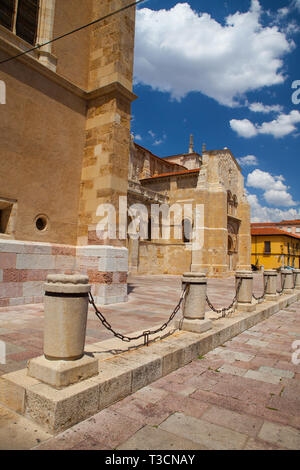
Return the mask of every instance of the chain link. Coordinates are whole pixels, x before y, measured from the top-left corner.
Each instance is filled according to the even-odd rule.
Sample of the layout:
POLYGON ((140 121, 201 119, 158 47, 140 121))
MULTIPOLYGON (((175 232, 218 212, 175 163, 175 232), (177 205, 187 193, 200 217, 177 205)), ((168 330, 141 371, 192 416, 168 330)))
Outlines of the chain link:
POLYGON ((252 295, 254 299, 258 301, 264 299, 266 294, 268 279, 268 277, 266 276, 264 288, 263 293, 262 295, 257 297, 254 293, 252 295))
POLYGON ((222 315, 218 318, 222 318, 226 317, 226 313, 228 314, 234 312, 238 294, 240 290, 242 282, 242 278, 240 278, 237 286, 235 295, 232 302, 231 303, 228 307, 226 307, 219 309, 215 308, 209 299, 207 295, 206 296, 206 301, 211 310, 212 310, 216 313, 222 315), (232 310, 232 312, 229 311, 232 310))
POLYGON ((155 330, 148 330, 137 336, 133 337, 126 336, 119 332, 115 331, 99 309, 97 307, 94 299, 91 293, 89 293, 89 302, 94 309, 97 317, 101 322, 105 328, 111 332, 114 336, 121 340, 125 342, 129 342, 140 339, 140 338, 144 338, 144 345, 149 345, 149 336, 160 332, 164 331, 173 319, 179 310, 188 290, 189 286, 188 284, 185 284, 182 291, 179 301, 169 318, 163 325, 155 330))
POLYGON ((284 289, 286 278, 286 274, 283 274, 284 277, 283 280, 281 287, 281 290, 276 289, 276 292, 281 295, 282 295, 284 289))

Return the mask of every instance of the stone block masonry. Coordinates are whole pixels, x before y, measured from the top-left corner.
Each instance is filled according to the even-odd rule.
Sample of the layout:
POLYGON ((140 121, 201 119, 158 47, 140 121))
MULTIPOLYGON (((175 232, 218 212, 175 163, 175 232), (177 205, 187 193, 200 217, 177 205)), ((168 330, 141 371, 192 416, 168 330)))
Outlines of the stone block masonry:
POLYGON ((96 303, 103 304, 109 304, 127 301, 127 288, 128 254, 127 249, 108 246, 80 246, 62 245, 47 243, 27 242, 11 240, 0 240, 0 307, 39 303, 43 302, 44 285, 47 275, 56 273, 69 274, 76 272, 88 275, 93 286, 92 290, 96 303))

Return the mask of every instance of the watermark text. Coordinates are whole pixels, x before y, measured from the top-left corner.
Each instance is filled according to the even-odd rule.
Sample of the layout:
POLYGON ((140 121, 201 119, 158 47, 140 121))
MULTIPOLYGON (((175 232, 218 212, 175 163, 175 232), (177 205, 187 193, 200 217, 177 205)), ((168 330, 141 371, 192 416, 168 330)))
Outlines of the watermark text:
POLYGON ((0 80, 0 105, 2 104, 6 104, 6 85, 4 81, 0 80))

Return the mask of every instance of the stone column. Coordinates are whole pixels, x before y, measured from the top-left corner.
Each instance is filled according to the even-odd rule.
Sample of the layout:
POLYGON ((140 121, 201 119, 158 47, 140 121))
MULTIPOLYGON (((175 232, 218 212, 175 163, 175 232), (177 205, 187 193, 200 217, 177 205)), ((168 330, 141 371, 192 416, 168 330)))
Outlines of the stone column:
POLYGON ((264 286, 267 281, 265 300, 270 301, 277 300, 279 296, 277 292, 277 271, 275 270, 265 270, 264 273, 264 286))
POLYGON ((206 294, 207 288, 207 279, 204 273, 199 273, 191 272, 189 273, 184 273, 182 279, 182 286, 188 285, 185 298, 183 304, 183 320, 177 321, 177 325, 180 329, 197 333, 202 333, 212 328, 212 321, 205 319, 206 294))
POLYGON ((28 364, 28 375, 35 378, 56 388, 61 388, 98 374, 98 361, 92 357, 84 355, 84 350, 88 308, 88 294, 91 288, 86 275, 58 275, 48 275, 45 287, 45 300, 44 355, 30 360, 28 364))
MULTIPOLYGON (((39 22, 37 38, 37 44, 42 44, 47 42, 53 39, 53 29, 55 10, 55 0, 41 0, 40 6, 39 17, 39 22)), ((38 55, 39 61, 52 70, 56 72, 56 65, 57 61, 52 52, 52 44, 49 44, 39 49, 38 50, 38 55)))
POLYGON ((295 289, 300 290, 300 269, 294 269, 293 272, 294 270, 295 282, 295 289))
POLYGON ((282 282, 283 288, 283 294, 289 294, 293 293, 294 289, 293 272, 291 269, 281 269, 282 282))
POLYGON ((237 289, 241 279, 241 285, 238 292, 237 297, 237 310, 242 311, 246 311, 250 312, 255 310, 256 306, 256 302, 254 300, 252 296, 253 290, 253 273, 250 271, 238 271, 235 276, 236 280, 236 289, 237 289))

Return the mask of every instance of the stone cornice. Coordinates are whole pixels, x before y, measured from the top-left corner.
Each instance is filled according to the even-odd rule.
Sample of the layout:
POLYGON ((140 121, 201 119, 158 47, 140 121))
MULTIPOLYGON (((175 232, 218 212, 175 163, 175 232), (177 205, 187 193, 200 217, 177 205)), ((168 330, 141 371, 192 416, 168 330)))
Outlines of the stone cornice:
MULTIPOLYGON (((123 98, 130 102, 134 101, 138 96, 129 90, 120 83, 116 82, 111 83, 101 88, 89 91, 82 89, 62 76, 58 74, 43 64, 34 56, 34 52, 32 52, 17 58, 13 59, 24 64, 30 68, 36 71, 50 80, 83 100, 90 101, 109 94, 113 94, 123 98)), ((0 49, 12 56, 22 53, 25 49, 16 46, 8 38, 4 38, 3 35, 2 30, 0 30, 1 35, 0 40, 0 49)), ((10 62, 2 65, 0 70, 4 70, 9 66, 10 62)))

